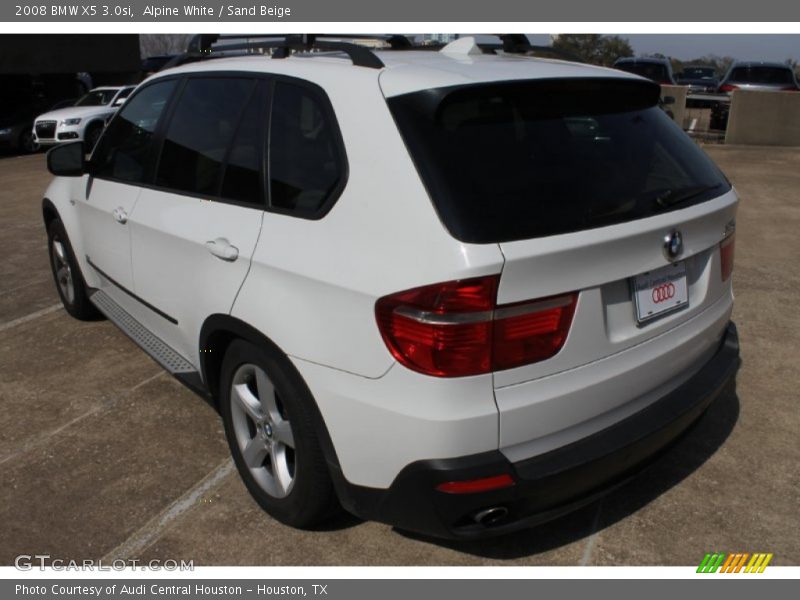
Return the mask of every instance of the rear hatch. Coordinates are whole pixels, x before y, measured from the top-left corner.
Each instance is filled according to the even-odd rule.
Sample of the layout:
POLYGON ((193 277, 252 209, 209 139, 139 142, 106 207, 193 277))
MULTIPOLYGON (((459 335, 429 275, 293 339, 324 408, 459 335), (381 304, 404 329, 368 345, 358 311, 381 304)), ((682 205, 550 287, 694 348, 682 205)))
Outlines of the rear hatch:
POLYGON ((599 78, 530 80, 439 88, 395 96, 387 101, 441 219, 452 235, 465 243, 498 244, 505 258, 497 294, 498 306, 578 292, 577 307, 561 348, 552 358, 494 373, 496 389, 577 368, 631 348, 681 325, 730 294, 730 282, 721 277, 720 242, 733 231, 737 199, 730 185, 714 163, 658 108, 659 85, 636 79, 599 78))
POLYGON ((798 87, 795 77, 790 67, 781 65, 754 65, 750 66, 735 66, 725 80, 721 90, 727 92, 737 89, 770 90, 781 91, 797 91, 798 87))

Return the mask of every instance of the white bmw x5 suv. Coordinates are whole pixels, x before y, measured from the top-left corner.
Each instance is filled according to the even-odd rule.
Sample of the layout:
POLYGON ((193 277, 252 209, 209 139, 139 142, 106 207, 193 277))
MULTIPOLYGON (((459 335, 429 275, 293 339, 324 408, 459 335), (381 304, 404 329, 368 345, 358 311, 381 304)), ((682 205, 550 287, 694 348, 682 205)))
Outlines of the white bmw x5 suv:
POLYGON ((434 536, 465 539, 503 533, 540 523, 589 502, 641 469, 690 426, 733 380, 740 361, 731 286, 737 195, 713 162, 658 107, 658 85, 620 71, 524 56, 508 45, 480 45, 465 37, 439 50, 410 49, 393 37, 395 48, 374 52, 352 43, 309 37, 262 42, 272 54, 218 58, 202 50, 142 83, 110 122, 88 160, 80 143, 56 147, 47 156, 54 179, 43 202, 53 273, 66 310, 81 320, 103 313, 180 381, 218 405, 236 466, 252 495, 275 519, 299 527, 315 527, 339 505, 359 516, 434 536))

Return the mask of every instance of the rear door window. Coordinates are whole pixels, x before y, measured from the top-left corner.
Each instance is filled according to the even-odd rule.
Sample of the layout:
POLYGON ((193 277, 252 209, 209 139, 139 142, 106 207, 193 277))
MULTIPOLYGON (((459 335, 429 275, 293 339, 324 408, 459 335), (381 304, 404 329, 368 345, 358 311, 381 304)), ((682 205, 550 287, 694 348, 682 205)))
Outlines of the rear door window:
POLYGON ((231 200, 263 207, 262 180, 262 171, 264 139, 263 122, 263 101, 260 93, 255 93, 251 99, 241 119, 237 133, 229 150, 224 171, 221 198, 225 200, 231 200))
POLYGON ((721 195, 731 187, 715 165, 657 106, 660 89, 652 83, 628 80, 569 80, 565 79, 468 86, 428 90, 389 98, 388 103, 412 157, 441 218, 454 237, 467 242, 492 243, 556 235, 630 221, 681 208, 721 195))
POLYGON ((239 125, 245 106, 250 99, 256 82, 247 78, 221 77, 217 78, 189 78, 181 93, 167 127, 156 174, 156 185, 168 189, 197 195, 214 197, 218 194, 221 182, 222 167, 228 148, 239 125))

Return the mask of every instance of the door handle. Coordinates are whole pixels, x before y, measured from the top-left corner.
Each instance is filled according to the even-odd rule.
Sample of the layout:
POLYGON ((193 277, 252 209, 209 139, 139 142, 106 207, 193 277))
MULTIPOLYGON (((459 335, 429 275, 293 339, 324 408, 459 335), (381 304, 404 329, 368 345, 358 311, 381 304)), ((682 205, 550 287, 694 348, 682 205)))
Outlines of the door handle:
POLYGON ((217 238, 217 239, 205 242, 205 245, 208 251, 213 255, 223 260, 231 262, 236 260, 238 258, 239 252, 238 248, 234 246, 225 238, 217 238))
POLYGON ((122 224, 126 224, 128 220, 128 216, 126 211, 121 207, 117 207, 112 213, 114 218, 118 223, 122 224))

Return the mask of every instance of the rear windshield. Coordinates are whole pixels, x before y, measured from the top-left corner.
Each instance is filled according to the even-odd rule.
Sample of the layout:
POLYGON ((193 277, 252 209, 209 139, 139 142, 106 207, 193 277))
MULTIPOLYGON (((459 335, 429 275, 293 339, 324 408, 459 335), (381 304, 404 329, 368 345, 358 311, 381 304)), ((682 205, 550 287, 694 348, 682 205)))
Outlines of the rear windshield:
POLYGON ((648 82, 617 80, 543 80, 536 81, 433 89, 390 98, 388 102, 404 140, 443 223, 455 238, 468 242, 493 243, 561 234, 635 220, 698 203, 726 192, 730 187, 723 175, 687 135, 658 107, 659 87, 648 82))
POLYGON ((713 79, 715 76, 715 71, 713 68, 695 67, 684 68, 682 73, 682 77, 686 79, 713 79))
POLYGON ((614 66, 620 70, 638 75, 650 79, 659 83, 671 83, 669 73, 666 66, 660 63, 640 62, 623 62, 614 66))
POLYGON ((787 68, 755 66, 757 67, 738 67, 734 68, 728 80, 732 82, 747 83, 774 84, 789 84, 793 83, 793 74, 791 70, 787 68))

